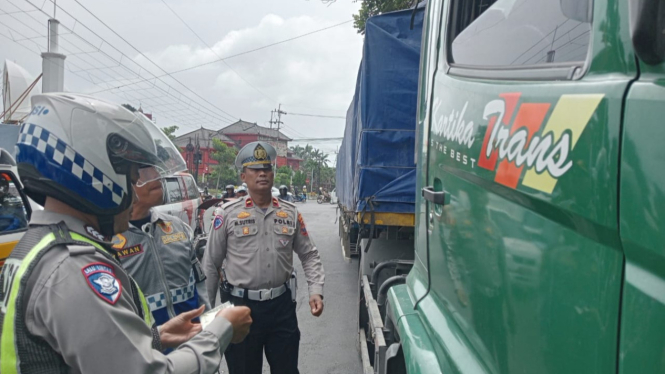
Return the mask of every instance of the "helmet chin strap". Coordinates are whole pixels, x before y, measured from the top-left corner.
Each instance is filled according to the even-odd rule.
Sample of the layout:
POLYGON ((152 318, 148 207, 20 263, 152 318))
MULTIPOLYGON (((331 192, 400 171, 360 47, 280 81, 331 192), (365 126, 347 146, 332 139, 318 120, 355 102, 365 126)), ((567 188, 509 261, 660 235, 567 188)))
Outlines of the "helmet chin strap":
POLYGON ((108 238, 112 238, 115 234, 114 225, 114 215, 105 215, 103 216, 98 216, 98 222, 101 234, 108 238))
MULTIPOLYGON (((114 221, 115 215, 99 215, 98 218, 98 222, 101 234, 108 238, 112 237, 116 234, 115 231, 114 221)), ((133 189, 131 181, 131 176, 129 175, 129 171, 127 171, 126 176, 126 180, 127 190, 130 194, 130 199, 132 199, 133 189)))

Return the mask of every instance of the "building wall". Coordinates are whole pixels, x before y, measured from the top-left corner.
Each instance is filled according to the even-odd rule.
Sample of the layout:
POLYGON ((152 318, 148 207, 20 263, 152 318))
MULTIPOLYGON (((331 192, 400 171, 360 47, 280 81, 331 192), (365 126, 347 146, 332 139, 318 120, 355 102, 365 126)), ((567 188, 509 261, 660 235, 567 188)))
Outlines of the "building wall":
POLYGON ((240 148, 241 148, 247 144, 258 140, 258 135, 254 134, 224 134, 228 137, 239 144, 236 145, 240 148))
POLYGON ((294 170, 300 170, 300 162, 302 161, 298 160, 289 158, 287 158, 287 165, 291 167, 294 170))
POLYGON ((278 158, 279 157, 287 157, 288 145, 287 141, 277 140, 271 137, 262 136, 258 136, 258 137, 260 141, 264 141, 272 145, 276 149, 278 158))

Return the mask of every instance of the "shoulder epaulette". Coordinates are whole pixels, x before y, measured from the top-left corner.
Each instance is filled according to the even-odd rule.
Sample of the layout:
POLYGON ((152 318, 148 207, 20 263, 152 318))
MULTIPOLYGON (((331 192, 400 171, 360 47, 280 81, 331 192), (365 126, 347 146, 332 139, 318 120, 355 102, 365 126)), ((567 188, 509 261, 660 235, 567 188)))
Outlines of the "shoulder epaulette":
POLYGON ((296 208, 296 205, 293 203, 288 201, 282 200, 280 197, 279 201, 287 206, 291 207, 296 208))
POLYGON ((67 247, 70 256, 75 256, 87 254, 93 254, 96 252, 96 248, 94 246, 90 245, 80 245, 68 244, 67 247))
POLYGON ((230 201, 229 201, 225 203, 220 207, 224 210, 225 210, 229 207, 230 207, 235 204, 237 204, 243 201, 243 199, 238 199, 230 201))

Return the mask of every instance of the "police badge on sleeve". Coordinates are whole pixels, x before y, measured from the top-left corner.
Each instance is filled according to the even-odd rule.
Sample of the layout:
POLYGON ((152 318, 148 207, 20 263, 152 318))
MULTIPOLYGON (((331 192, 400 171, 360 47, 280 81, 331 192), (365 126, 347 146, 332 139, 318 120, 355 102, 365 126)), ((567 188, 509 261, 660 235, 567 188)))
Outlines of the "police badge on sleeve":
POLYGON ((214 229, 217 230, 222 227, 222 226, 224 223, 224 219, 221 215, 217 215, 214 219, 213 224, 214 229))
POLYGON ((112 305, 116 303, 120 297, 122 288, 120 283, 115 276, 114 268, 112 266, 102 263, 91 263, 82 268, 82 272, 86 279, 88 284, 98 296, 112 305))

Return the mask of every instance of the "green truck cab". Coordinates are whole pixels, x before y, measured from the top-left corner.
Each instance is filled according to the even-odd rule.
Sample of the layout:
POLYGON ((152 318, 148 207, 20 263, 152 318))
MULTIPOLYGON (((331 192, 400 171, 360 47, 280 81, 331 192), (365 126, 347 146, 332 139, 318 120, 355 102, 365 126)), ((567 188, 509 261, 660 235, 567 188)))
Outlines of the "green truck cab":
POLYGON ((415 261, 405 284, 390 288, 385 315, 372 323, 374 344, 373 371, 377 373, 623 373, 665 373, 665 229, 665 154, 665 0, 429 0, 422 42, 416 156, 418 171, 415 235, 415 261))

